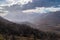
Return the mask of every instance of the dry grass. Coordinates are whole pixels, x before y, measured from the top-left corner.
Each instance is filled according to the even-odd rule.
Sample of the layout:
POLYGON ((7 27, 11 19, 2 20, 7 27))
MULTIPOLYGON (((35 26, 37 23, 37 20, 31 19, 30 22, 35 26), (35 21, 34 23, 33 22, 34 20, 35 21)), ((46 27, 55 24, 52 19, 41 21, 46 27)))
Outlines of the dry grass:
MULTIPOLYGON (((29 37, 17 36, 15 36, 15 40, 34 40, 33 36, 29 37)), ((2 37, 4 36, 0 34, 0 40, 6 40, 6 38, 2 37)), ((7 36, 7 40, 13 40, 11 39, 12 37, 11 36, 7 36)), ((35 38, 37 39, 35 40, 41 40, 39 39, 35 38)))
MULTIPOLYGON (((18 36, 14 36, 14 40, 34 40, 34 36, 32 35, 28 37, 18 36)), ((9 36, 7 35, 7 39, 6 38, 6 37, 4 37, 1 33, 0 36, 0 40, 6 40, 12 40, 12 36, 11 35, 9 36)), ((55 39, 51 39, 48 37, 49 38, 45 38, 41 39, 35 38, 35 40, 55 40, 55 39)), ((57 40, 60 40, 60 37, 56 39, 57 40)))

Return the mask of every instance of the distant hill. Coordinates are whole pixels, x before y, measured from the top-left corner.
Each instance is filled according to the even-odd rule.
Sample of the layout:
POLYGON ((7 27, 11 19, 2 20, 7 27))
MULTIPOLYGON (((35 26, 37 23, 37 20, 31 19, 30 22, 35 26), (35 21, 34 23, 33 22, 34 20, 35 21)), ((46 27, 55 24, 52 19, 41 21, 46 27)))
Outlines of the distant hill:
MULTIPOLYGON (((22 24, 27 24, 32 26, 32 28, 35 28, 39 30, 42 30, 42 31, 53 31, 56 32, 56 31, 59 32, 60 31, 59 29, 60 29, 60 21, 59 20, 60 20, 60 11, 57 11, 58 12, 42 13, 42 14, 37 14, 38 16, 36 16, 36 19, 35 16, 33 16, 34 18, 34 19, 27 22, 26 20, 25 22, 22 22, 21 23, 16 21, 16 23, 19 23, 20 24, 22 23, 22 24), (30 21, 33 21, 32 23, 30 21)), ((32 14, 31 15, 32 15, 32 14)), ((34 14, 33 14, 34 15, 34 14)), ((31 16, 30 16, 31 17, 31 16)))
MULTIPOLYGON (((44 39, 44 40, 47 39, 47 40, 50 39, 50 40, 52 39, 55 40, 56 38, 60 38, 60 35, 58 36, 58 34, 55 33, 56 31, 59 31, 60 27, 58 26, 58 24, 60 24, 60 22, 58 21, 60 16, 59 16, 60 14, 59 13, 57 14, 57 13, 55 14, 55 13, 51 13, 51 14, 41 14, 41 15, 45 15, 43 17, 41 16, 41 17, 39 21, 37 21, 33 24, 29 22, 21 22, 21 23, 18 23, 18 22, 12 22, 8 20, 1 17, 0 17, 0 34, 13 35, 12 37, 15 38, 13 37, 14 35, 18 35, 21 36, 22 33, 22 36, 25 36, 25 37, 27 36, 28 37, 31 36, 33 34, 34 35, 34 39, 39 38, 39 39, 44 39), (48 32, 45 32, 45 31, 48 31, 48 32), (56 27, 57 25, 58 27, 56 27), (39 24, 37 25, 37 24, 39 24), (56 21, 57 21, 57 22, 56 21), (38 23, 39 22, 39 23, 38 23), (45 39, 44 38, 45 38, 45 39)), ((39 18, 38 18, 39 19, 39 18)))
POLYGON ((12 22, 9 21, 1 17, 0 18, 0 32, 4 33, 8 33, 17 34, 26 34, 24 33, 28 34, 32 33, 33 35, 33 31, 34 33, 36 29, 39 33, 39 30, 34 28, 30 26, 32 24, 28 23, 30 24, 24 23, 20 23, 20 24, 12 22))
POLYGON ((59 29, 60 29, 60 11, 56 11, 58 12, 53 12, 42 14, 42 16, 41 17, 37 17, 34 23, 37 24, 38 28, 39 29, 49 31, 49 30, 52 31, 50 30, 54 31, 52 30, 57 31, 59 29), (55 30, 56 28, 57 30, 55 30))

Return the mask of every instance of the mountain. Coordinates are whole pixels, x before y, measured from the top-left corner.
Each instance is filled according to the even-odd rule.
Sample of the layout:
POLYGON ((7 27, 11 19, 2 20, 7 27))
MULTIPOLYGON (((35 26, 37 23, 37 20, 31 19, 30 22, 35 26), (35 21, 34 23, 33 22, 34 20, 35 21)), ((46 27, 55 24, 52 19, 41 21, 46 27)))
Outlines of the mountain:
POLYGON ((3 24, 7 24, 11 23, 11 22, 0 16, 0 24, 3 23, 3 24))
POLYGON ((50 30, 55 31, 57 31, 59 29, 60 29, 59 25, 60 27, 60 11, 56 11, 58 12, 52 12, 44 14, 42 14, 43 16, 36 18, 35 22, 33 23, 37 24, 38 28, 39 29, 49 31, 49 30, 52 31, 50 30), (58 29, 56 30, 54 29, 58 29))
MULTIPOLYGON (((0 18, 0 33, 7 34, 5 33, 10 34, 14 34, 12 35, 17 34, 15 35, 20 34, 18 35, 22 34, 26 35, 24 34, 32 34, 36 33, 37 32, 35 31, 40 32, 39 30, 32 27, 31 26, 31 25, 26 24, 28 23, 20 23, 20 24, 9 21, 1 17, 0 18)), ((30 24, 30 23, 29 22, 29 24, 30 24)))
POLYGON ((15 23, 21 24, 22 23, 22 24, 27 24, 30 25, 32 28, 35 28, 39 30, 42 30, 42 31, 58 31, 59 32, 60 30, 59 29, 60 29, 59 25, 60 26, 60 21, 59 21, 60 20, 60 11, 57 11, 58 12, 42 13, 42 14, 36 13, 35 14, 33 13, 33 14, 24 14, 23 12, 22 14, 13 14, 13 15, 11 14, 9 16, 5 16, 8 17, 8 18, 11 17, 10 19, 12 20, 12 22, 15 22, 15 23), (29 21, 26 20, 27 18, 29 21), (25 20, 25 21, 22 21, 22 20, 25 20), (17 15, 16 17, 15 15, 17 15), (23 18, 23 19, 20 19, 23 18), (33 18, 31 19, 31 18, 33 18), (12 16, 11 15, 12 15, 12 16), (13 16, 13 17, 12 17, 13 16), (16 20, 15 19, 16 19, 16 20), (21 20, 21 21, 20 20, 21 20))

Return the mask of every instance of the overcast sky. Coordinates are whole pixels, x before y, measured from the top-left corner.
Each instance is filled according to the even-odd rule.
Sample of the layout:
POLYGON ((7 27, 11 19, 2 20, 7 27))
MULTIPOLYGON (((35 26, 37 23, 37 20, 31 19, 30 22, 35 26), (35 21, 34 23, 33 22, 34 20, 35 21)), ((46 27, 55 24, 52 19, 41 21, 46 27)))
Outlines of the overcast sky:
MULTIPOLYGON (((4 16, 5 18, 5 16, 10 18, 10 16, 13 20, 14 17, 18 17, 15 15, 19 15, 20 13, 20 15, 24 13, 26 15, 24 16, 25 15, 21 15, 25 17, 26 16, 27 18, 27 14, 32 14, 37 13, 38 15, 42 13, 46 13, 53 12, 60 11, 60 0, 0 0, 0 16, 4 16), (12 16, 11 17, 11 15, 12 15, 12 16)), ((36 16, 35 14, 34 18, 36 16)), ((30 15, 29 17, 31 17, 30 15)), ((23 19, 24 21, 24 18, 23 19)))

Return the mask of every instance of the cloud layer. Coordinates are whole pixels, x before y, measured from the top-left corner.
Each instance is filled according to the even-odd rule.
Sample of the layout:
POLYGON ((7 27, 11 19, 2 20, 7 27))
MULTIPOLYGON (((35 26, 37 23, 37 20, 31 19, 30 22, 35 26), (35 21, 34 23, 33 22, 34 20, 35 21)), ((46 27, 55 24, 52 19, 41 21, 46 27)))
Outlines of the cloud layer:
POLYGON ((10 6, 15 4, 24 5, 22 4, 27 4, 28 2, 32 2, 32 0, 0 0, 0 6, 10 6))
MULTIPOLYGON (((21 16, 21 14, 27 13, 25 16, 28 14, 32 14, 35 15, 34 18, 36 15, 39 15, 40 13, 49 13, 49 12, 56 12, 56 11, 60 11, 60 6, 59 5, 60 5, 60 0, 6 0, 4 1, 4 0, 3 1, 0 1, 0 5, 3 9, 0 8, 0 10, 2 10, 4 12, 4 11, 9 11, 7 12, 8 14, 7 15, 10 15, 8 17, 11 17, 13 19, 14 17, 17 17, 16 15, 20 15, 19 17, 21 16), (13 18, 11 17, 11 15, 14 16, 13 18), (36 12, 36 15, 35 15, 36 12), (5 9, 3 10, 3 9, 5 9), (38 13, 38 14, 37 13, 38 13)), ((23 17, 24 15, 22 15, 23 17)), ((32 17, 30 16, 30 17, 32 17)), ((5 16, 6 16, 6 15, 5 16)))
POLYGON ((53 12, 60 11, 60 8, 48 7, 39 7, 41 8, 30 9, 32 10, 28 10, 22 11, 25 13, 44 13, 53 12))
POLYGON ((4 16, 8 14, 8 10, 7 12, 4 8, 0 7, 0 16, 4 16))
POLYGON ((46 13, 50 11, 51 12, 59 11, 60 10, 60 6, 58 5, 60 5, 60 1, 58 0, 6 0, 7 4, 11 6, 7 6, 5 7, 6 9, 7 10, 11 12, 11 11, 15 12, 14 11, 20 12, 25 10, 30 11, 31 9, 31 11, 35 10, 37 12, 42 13, 46 13), (11 4, 13 5, 10 5, 11 4), (23 6, 23 4, 24 4, 24 5, 23 6))

